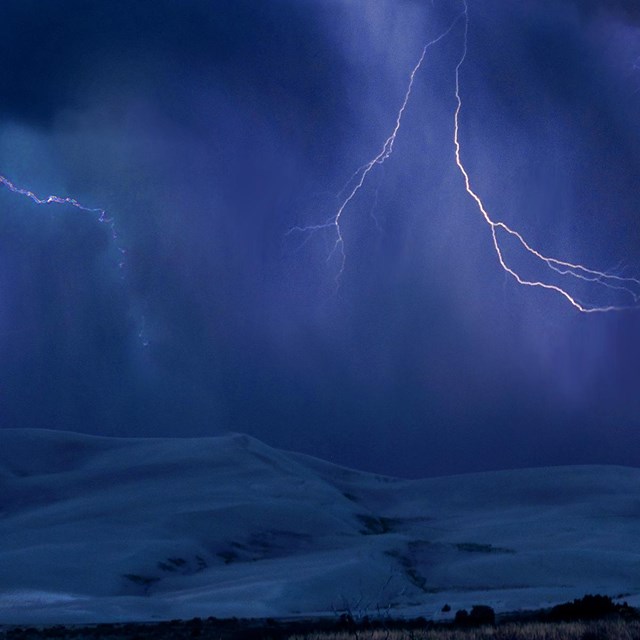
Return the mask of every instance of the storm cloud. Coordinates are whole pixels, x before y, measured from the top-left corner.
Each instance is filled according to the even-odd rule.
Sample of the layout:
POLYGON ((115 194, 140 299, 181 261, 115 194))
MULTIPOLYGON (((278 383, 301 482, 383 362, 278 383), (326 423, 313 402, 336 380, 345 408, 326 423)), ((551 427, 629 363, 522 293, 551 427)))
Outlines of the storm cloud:
MULTIPOLYGON (((40 206, 5 189, 0 194, 0 353, 0 422, 3 426, 66 429, 109 435, 201 435, 244 431, 273 444, 374 471, 413 476, 492 468, 583 462, 637 463, 639 417, 637 312, 584 316, 553 293, 520 287, 500 267, 486 228, 453 160, 454 71, 462 55, 464 28, 460 2, 239 0, 47 2, 7 0, 0 29, 4 81, 0 97, 0 173, 41 195, 70 195, 88 206, 104 208, 114 218, 119 242, 89 213, 58 206, 40 206), (430 49, 418 74, 391 157, 375 171, 343 215, 345 262, 342 276, 333 228, 303 234, 291 228, 322 225, 336 213, 343 188, 356 169, 375 157, 394 126, 411 72, 425 44, 453 26, 449 34, 430 49), (127 250, 122 269, 118 246, 127 250)), ((640 173, 639 12, 634 2, 469 0, 468 54, 460 73, 462 154, 474 185, 496 217, 517 228, 546 253, 628 275, 640 274, 640 227, 637 214, 640 173)))

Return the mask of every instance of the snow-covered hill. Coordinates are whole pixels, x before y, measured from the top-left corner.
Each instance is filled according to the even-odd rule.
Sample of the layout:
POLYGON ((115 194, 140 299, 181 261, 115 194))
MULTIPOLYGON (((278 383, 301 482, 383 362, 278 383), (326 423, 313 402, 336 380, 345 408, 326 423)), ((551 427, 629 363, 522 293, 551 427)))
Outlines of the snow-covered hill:
POLYGON ((278 451, 244 435, 199 439, 114 439, 40 430, 0 430, 0 622, 22 623, 127 620, 205 616, 287 616, 337 612, 349 607, 356 614, 383 612, 436 618, 445 603, 454 609, 487 603, 499 610, 540 607, 598 591, 640 604, 640 469, 589 466, 497 472, 415 481, 399 480, 352 471, 305 456, 278 451))

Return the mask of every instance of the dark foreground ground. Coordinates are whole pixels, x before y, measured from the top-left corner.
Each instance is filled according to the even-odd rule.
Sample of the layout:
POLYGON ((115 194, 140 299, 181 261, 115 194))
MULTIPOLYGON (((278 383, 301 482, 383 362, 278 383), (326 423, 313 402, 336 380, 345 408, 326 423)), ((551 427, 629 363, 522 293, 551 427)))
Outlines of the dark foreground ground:
POLYGON ((640 612, 625 605, 616 604, 606 596, 585 596, 585 598, 561 605, 549 610, 505 615, 496 620, 490 607, 474 607, 471 612, 457 612, 453 623, 434 623, 424 619, 400 620, 389 618, 370 619, 365 616, 355 618, 347 612, 332 619, 300 620, 255 620, 200 618, 153 623, 100 624, 83 626, 11 627, 0 627, 0 640, 152 640, 177 640, 186 639, 213 640, 555 640, 640 640, 640 612))
POLYGON ((286 628, 285 624, 276 629, 265 627, 259 628, 241 623, 234 629, 225 628, 205 622, 195 627, 191 621, 150 625, 127 624, 123 625, 98 625, 93 627, 71 628, 52 627, 39 629, 31 628, 5 630, 0 637, 8 639, 80 639, 131 640, 182 639, 199 638, 203 640, 281 640, 500 640, 640 640, 640 623, 636 621, 605 621, 546 623, 511 623, 467 629, 451 627, 423 628, 403 628, 391 629, 382 627, 347 631, 331 631, 314 629, 311 625, 305 629, 286 628))

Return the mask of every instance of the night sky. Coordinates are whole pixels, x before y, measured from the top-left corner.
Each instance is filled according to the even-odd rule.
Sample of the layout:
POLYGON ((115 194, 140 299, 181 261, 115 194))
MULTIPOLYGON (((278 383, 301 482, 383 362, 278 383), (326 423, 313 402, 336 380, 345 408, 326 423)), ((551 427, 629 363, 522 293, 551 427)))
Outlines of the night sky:
MULTIPOLYGON (((248 433, 274 446, 305 452, 356 468, 409 477, 531 466, 582 463, 640 464, 640 310, 583 315, 555 292, 520 286, 499 265, 489 229, 467 192, 454 155, 455 70, 463 51, 465 22, 456 0, 3 0, 0 24, 0 174, 43 197, 54 193, 109 212, 119 239, 91 213, 60 204, 43 205, 0 187, 0 424, 122 436, 207 436, 234 431, 248 433), (422 47, 454 24, 449 34, 428 50, 414 84, 390 158, 374 167, 341 218, 345 258, 343 274, 335 227, 306 233, 292 228, 321 225, 335 216, 353 172, 377 156, 393 127, 422 47)), ((494 217, 516 228, 542 253, 627 277, 640 276, 640 10, 637 0, 468 0, 468 54, 460 70, 460 152, 475 189, 494 217)), ((579 281, 575 293, 602 304, 634 304, 630 295, 579 281)), ((508 258, 536 278, 538 270, 509 243, 508 258)))

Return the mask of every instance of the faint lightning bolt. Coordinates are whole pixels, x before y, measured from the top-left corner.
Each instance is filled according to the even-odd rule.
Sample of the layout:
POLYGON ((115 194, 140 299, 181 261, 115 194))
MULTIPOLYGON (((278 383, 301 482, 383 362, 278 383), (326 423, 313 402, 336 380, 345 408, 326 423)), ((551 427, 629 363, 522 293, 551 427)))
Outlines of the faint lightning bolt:
POLYGON ((455 70, 455 95, 457 103, 454 115, 454 140, 456 164, 464 179, 466 191, 475 202, 485 221, 490 227, 494 247, 501 267, 521 285, 540 288, 556 292, 563 297, 574 307, 583 313, 616 311, 626 309, 637 308, 640 295, 630 287, 640 285, 640 280, 599 271, 580 264, 569 262, 546 256, 531 246, 520 233, 503 222, 494 220, 487 211, 481 198, 472 187, 469 175, 461 159, 461 148, 459 132, 460 113, 462 109, 462 101, 460 93, 460 71, 467 57, 468 47, 469 18, 467 0, 463 0, 464 34, 463 51, 455 70), (551 282, 540 280, 528 280, 506 263, 498 236, 500 230, 515 238, 525 251, 551 270, 562 276, 567 276, 625 293, 632 297, 634 304, 625 306, 608 305, 602 306, 595 305, 591 306, 580 301, 566 289, 551 282))
MULTIPOLYGON (((113 241, 113 245, 120 255, 118 266, 123 278, 124 258, 127 250, 120 244, 120 237, 114 219, 108 215, 104 209, 96 207, 90 207, 83 204, 74 198, 65 196, 50 195, 46 197, 39 197, 31 190, 19 187, 3 175, 0 175, 0 184, 7 188, 11 192, 28 198, 38 205, 58 204, 71 206, 88 213, 95 214, 96 218, 99 223, 107 226, 113 241)), ((143 346, 148 346, 149 342, 145 326, 145 317, 141 315, 138 336, 143 346)))
POLYGON ((379 153, 368 162, 357 169, 340 194, 347 192, 347 196, 343 198, 334 216, 324 223, 316 225, 304 226, 295 226, 289 229, 286 236, 294 232, 311 233, 322 230, 333 229, 336 237, 333 247, 329 254, 327 261, 338 251, 340 255, 340 264, 336 279, 338 284, 345 269, 346 257, 344 237, 341 226, 341 220, 347 208, 357 195, 364 185, 369 175, 377 165, 381 165, 392 155, 397 136, 401 128, 402 120, 411 97, 416 76, 422 66, 428 50, 439 42, 451 32, 464 13, 460 13, 446 30, 437 37, 424 45, 420 57, 410 73, 407 88, 396 118, 394 127, 384 143, 379 153), (355 179, 355 186, 349 188, 355 179))
MULTIPOLYGON (((41 199, 30 190, 18 187, 5 176, 0 175, 0 184, 4 185, 8 190, 16 194, 24 196, 30 199, 38 205, 57 204, 72 206, 82 211, 90 213, 97 214, 97 219, 99 223, 107 225, 110 231, 112 239, 117 250, 123 257, 127 251, 119 244, 119 235, 114 222, 113 218, 109 217, 104 209, 85 206, 75 199, 70 197, 63 197, 55 195, 50 195, 41 199)), ((124 265, 122 258, 118 265, 121 269, 124 265)))

